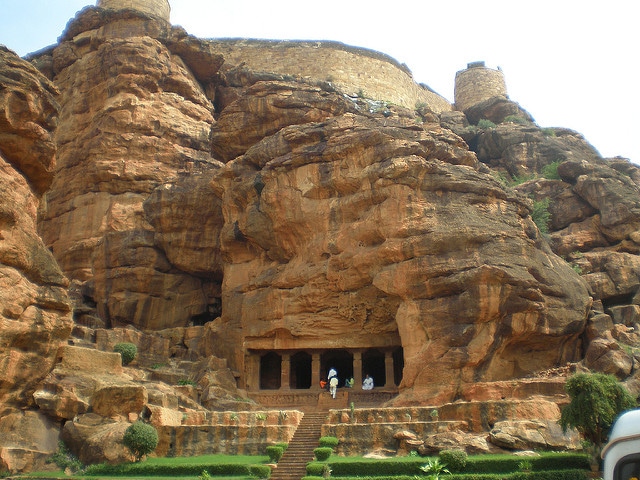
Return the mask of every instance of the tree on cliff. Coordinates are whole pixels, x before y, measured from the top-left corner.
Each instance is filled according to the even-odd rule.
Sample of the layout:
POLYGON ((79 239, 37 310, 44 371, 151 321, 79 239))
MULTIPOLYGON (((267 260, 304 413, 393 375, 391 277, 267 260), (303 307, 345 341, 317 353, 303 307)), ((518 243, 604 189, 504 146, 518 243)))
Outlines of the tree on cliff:
POLYGON ((614 376, 598 373, 592 374, 586 373, 575 375, 568 379, 565 388, 571 399, 570 403, 561 412, 560 424, 565 432, 570 427, 575 428, 582 436, 586 440, 596 447, 597 455, 606 441, 611 427, 618 415, 622 412, 636 407, 636 401, 618 380, 614 376))

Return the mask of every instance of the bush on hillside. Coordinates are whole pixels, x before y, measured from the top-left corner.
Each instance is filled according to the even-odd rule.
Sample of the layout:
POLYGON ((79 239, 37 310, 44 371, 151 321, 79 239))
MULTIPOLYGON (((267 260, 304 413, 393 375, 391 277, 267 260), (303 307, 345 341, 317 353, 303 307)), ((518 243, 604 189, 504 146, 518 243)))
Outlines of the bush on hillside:
POLYGON ((137 354, 137 346, 131 343, 123 342, 124 343, 119 343, 114 346, 114 352, 120 353, 122 360, 122 364, 126 366, 132 362, 135 358, 137 354))

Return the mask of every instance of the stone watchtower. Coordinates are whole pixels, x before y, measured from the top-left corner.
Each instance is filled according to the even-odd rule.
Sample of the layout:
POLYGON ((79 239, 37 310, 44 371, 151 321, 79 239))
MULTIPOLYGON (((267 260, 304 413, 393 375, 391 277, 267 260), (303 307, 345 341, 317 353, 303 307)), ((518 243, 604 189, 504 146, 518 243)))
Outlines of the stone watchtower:
POLYGON ((97 6, 101 8, 115 10, 131 9, 143 12, 143 13, 161 18, 170 23, 170 7, 169 0, 97 0, 97 6))
POLYGON ((500 96, 507 97, 507 90, 503 72, 499 69, 492 69, 485 67, 484 62, 475 62, 467 64, 467 69, 457 72, 455 78, 455 89, 454 98, 456 110, 463 111, 483 101, 496 96, 500 96))

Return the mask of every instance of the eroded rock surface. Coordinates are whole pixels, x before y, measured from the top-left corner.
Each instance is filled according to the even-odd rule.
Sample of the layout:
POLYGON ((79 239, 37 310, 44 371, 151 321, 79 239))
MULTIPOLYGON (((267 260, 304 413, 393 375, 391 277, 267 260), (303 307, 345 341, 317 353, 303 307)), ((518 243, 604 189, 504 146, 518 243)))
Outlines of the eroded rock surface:
POLYGON ((23 439, 3 433, 0 440, 0 469, 19 471, 43 463, 43 454, 56 444, 54 426, 40 414, 23 413, 24 409, 34 405, 32 396, 37 384, 53 366, 59 346, 68 338, 72 328, 71 305, 67 292, 68 282, 36 230, 36 213, 40 199, 38 193, 50 183, 56 148, 52 138, 57 116, 56 89, 46 78, 12 52, 0 47, 0 372, 0 415, 2 419, 1 432, 25 432, 23 439))

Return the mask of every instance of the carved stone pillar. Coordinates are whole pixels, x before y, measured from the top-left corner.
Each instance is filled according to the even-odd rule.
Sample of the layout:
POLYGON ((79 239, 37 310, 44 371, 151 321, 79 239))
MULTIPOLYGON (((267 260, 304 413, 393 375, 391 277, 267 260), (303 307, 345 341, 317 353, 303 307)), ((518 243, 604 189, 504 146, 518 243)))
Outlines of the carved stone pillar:
POLYGON ((249 391, 255 391, 260 389, 260 359, 258 355, 252 354, 245 354, 245 371, 246 371, 244 379, 245 383, 245 388, 249 391))
POLYGON ((320 384, 319 386, 320 376, 320 363, 321 365, 320 356, 320 352, 312 352, 311 376, 311 390, 316 390, 316 391, 320 390, 320 384))
POLYGON ((290 390, 290 363, 291 357, 289 353, 282 353, 281 370, 281 377, 280 390, 290 390))
POLYGON ((354 383, 354 388, 358 390, 362 390, 362 383, 363 379, 362 372, 362 351, 353 351, 353 361, 354 383))
POLYGON ((394 374, 393 355, 393 351, 387 350, 389 351, 385 351, 385 383, 384 387, 394 387, 394 374))

